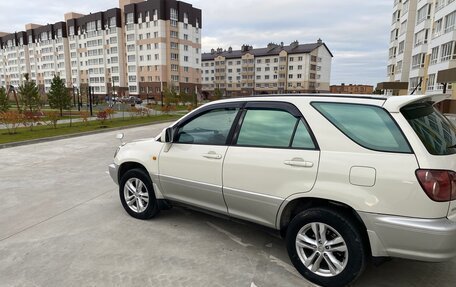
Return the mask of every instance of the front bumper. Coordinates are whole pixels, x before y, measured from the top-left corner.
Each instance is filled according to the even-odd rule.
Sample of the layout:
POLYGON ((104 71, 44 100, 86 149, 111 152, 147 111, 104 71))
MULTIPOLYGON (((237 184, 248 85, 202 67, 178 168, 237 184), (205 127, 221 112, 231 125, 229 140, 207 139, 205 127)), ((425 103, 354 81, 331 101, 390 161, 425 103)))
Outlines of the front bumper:
POLYGON ((439 262, 448 260, 456 256, 456 223, 446 218, 434 219, 422 219, 358 212, 366 226, 371 246, 372 256, 387 256, 404 258, 423 261, 439 262))
POLYGON ((118 170, 119 166, 113 163, 108 166, 109 173, 114 182, 118 185, 119 185, 118 178, 118 170))

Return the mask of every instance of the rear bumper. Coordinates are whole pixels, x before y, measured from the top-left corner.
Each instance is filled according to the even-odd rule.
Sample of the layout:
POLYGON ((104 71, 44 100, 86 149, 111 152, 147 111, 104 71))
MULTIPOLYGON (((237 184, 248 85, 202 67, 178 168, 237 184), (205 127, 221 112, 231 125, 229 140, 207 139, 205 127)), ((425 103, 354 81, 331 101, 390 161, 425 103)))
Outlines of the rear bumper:
POLYGON ((118 185, 119 184, 118 179, 118 168, 119 166, 113 163, 108 166, 109 173, 114 182, 118 185))
POLYGON ((434 219, 422 219, 358 212, 366 226, 371 246, 373 256, 387 256, 404 258, 423 261, 439 262, 448 260, 456 256, 456 223, 446 218, 434 219))

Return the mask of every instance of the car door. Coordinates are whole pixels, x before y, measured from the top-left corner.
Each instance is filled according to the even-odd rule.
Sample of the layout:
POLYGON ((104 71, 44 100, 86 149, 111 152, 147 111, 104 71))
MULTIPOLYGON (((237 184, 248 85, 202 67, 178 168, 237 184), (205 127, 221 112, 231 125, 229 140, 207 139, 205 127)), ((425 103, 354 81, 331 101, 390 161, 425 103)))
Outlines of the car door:
POLYGON ((226 103, 213 106, 199 111, 192 117, 177 125, 174 129, 174 138, 170 148, 161 152, 159 160, 159 179, 165 198, 182 202, 214 211, 226 214, 227 210, 222 193, 222 164, 225 157, 228 142, 234 130, 233 125, 239 112, 241 103, 226 103))
POLYGON ((246 105, 242 113, 240 124, 235 133, 232 146, 229 147, 226 155, 223 170, 223 191, 229 214, 232 216, 256 222, 271 227, 275 227, 276 215, 281 203, 290 195, 310 191, 315 183, 319 162, 319 151, 318 146, 302 115, 296 107, 289 103, 277 102, 253 102, 246 105))

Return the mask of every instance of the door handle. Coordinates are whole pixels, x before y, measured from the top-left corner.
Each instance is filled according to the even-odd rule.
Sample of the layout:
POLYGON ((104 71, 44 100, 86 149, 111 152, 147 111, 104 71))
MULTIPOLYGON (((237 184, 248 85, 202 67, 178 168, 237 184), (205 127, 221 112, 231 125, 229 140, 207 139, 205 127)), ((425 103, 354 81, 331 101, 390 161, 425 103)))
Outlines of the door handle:
POLYGON ((305 167, 309 168, 314 166, 314 163, 312 162, 306 161, 301 158, 293 158, 292 160, 288 160, 284 161, 285 166, 286 165, 300 167, 305 167))
POLYGON ((204 157, 210 159, 220 159, 223 157, 219 154, 214 153, 216 152, 210 152, 206 154, 201 155, 204 157))

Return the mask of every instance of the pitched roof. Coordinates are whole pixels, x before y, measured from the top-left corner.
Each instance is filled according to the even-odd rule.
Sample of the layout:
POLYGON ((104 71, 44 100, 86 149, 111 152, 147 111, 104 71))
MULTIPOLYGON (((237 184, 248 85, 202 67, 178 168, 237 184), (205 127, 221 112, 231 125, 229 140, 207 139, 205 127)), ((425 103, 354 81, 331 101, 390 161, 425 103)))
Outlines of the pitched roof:
POLYGON ((256 57, 273 56, 277 56, 281 51, 285 51, 289 54, 296 54, 309 53, 323 45, 333 57, 332 54, 326 45, 322 42, 316 42, 318 43, 300 44, 292 44, 288 46, 276 45, 272 44, 265 48, 251 49, 221 51, 221 50, 218 51, 216 50, 210 53, 202 53, 202 61, 209 61, 214 59, 219 56, 225 57, 227 59, 240 58, 244 55, 248 53, 253 55, 256 57))

